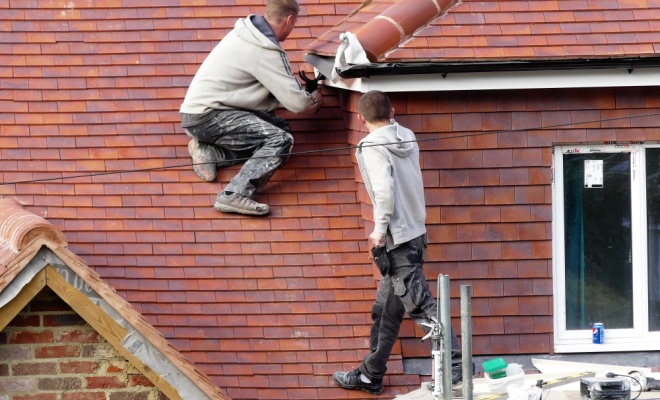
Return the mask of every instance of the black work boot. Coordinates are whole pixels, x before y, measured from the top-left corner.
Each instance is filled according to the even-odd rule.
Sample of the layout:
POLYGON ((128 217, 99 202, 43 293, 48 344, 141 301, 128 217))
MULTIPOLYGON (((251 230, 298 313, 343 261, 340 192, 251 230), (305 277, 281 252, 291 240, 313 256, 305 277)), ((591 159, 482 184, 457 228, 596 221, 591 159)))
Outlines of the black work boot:
POLYGON ((333 379, 340 387, 351 390, 358 389, 370 394, 379 394, 383 392, 384 388, 382 384, 382 380, 374 380, 370 383, 363 382, 360 378, 360 372, 358 368, 356 370, 349 372, 338 371, 333 374, 333 379))
POLYGON ((463 371, 461 366, 457 366, 459 367, 452 367, 452 387, 457 387, 462 385, 462 381, 463 377, 462 375, 463 371))

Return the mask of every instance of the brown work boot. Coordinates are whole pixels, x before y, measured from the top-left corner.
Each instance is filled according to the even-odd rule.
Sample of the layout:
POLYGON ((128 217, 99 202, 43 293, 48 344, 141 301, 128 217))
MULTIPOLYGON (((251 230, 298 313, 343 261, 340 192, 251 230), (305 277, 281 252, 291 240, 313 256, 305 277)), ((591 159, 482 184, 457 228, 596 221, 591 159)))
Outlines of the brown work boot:
POLYGON ((210 144, 203 143, 194 138, 189 141, 188 150, 193 162, 193 169, 196 174, 201 179, 208 182, 214 181, 217 175, 216 162, 215 153, 210 144))

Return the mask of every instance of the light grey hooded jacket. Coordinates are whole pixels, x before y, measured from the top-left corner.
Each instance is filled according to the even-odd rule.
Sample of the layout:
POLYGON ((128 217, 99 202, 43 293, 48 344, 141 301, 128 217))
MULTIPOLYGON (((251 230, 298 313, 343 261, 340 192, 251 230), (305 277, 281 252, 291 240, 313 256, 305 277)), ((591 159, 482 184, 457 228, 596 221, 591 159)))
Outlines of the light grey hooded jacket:
POLYGON ((425 221, 426 217, 423 180, 419 160, 419 151, 414 132, 396 123, 376 129, 360 141, 356 155, 361 174, 373 205, 375 228, 376 232, 388 235, 388 248, 402 244, 426 233, 425 221), (389 243, 390 237, 393 243, 389 243))
POLYGON ((261 16, 251 15, 236 21, 234 28, 220 41, 203 62, 191 83, 180 109, 180 113, 201 115, 213 110, 232 109, 241 109, 253 111, 272 111, 281 105, 296 114, 315 107, 315 100, 302 87, 293 74, 286 54, 275 38, 269 38, 254 25, 257 18, 262 24, 266 22, 261 16))

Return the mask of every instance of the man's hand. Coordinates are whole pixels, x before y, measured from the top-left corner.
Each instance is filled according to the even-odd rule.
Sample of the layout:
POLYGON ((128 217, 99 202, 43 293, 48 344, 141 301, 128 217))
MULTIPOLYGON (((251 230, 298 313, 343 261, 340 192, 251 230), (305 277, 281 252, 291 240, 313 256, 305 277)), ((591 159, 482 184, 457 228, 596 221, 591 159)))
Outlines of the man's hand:
POLYGON ((312 91, 312 96, 315 100, 317 104, 317 108, 320 108, 323 104, 323 97, 321 87, 318 88, 318 89, 313 92, 312 91))
POLYGON ((381 247, 386 245, 386 239, 384 234, 373 231, 370 235, 369 238, 371 241, 372 247, 381 247))

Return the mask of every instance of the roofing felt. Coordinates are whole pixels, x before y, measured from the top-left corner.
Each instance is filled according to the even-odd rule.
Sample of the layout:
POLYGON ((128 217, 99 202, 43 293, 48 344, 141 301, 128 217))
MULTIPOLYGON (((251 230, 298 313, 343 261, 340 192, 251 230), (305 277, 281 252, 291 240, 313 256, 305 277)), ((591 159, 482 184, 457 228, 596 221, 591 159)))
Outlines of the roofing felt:
POLYGON ((435 3, 442 9, 427 22, 422 18, 416 19, 417 27, 406 26, 411 9, 426 9, 427 14, 434 12, 424 5, 430 0, 404 0, 408 6, 400 7, 401 1, 387 0, 373 0, 362 5, 360 9, 339 23, 307 48, 310 53, 326 56, 334 56, 339 44, 339 34, 348 31, 355 33, 372 62, 406 62, 410 61, 461 62, 532 60, 554 60, 656 56, 660 54, 660 0, 546 0, 524 1, 456 1, 435 3))

